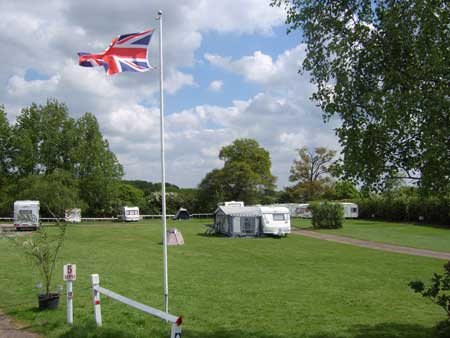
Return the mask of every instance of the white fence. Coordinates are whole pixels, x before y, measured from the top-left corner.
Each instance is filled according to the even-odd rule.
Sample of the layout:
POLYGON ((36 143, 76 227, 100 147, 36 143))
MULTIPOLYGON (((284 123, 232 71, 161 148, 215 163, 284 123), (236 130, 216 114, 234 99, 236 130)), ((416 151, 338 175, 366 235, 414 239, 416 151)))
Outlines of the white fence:
POLYGON ((162 319, 168 322, 172 323, 171 332, 171 338, 181 338, 182 334, 181 331, 182 317, 173 315, 159 310, 143 304, 123 296, 112 291, 99 286, 99 274, 92 274, 91 276, 93 296, 94 314, 95 319, 97 326, 102 326, 101 306, 100 293, 110 298, 134 308, 135 308, 144 312, 162 319))
MULTIPOLYGON (((83 217, 80 221, 90 222, 90 221, 94 222, 99 221, 118 221, 118 217, 83 217)), ((209 218, 214 216, 214 214, 212 213, 200 213, 198 214, 191 214, 192 219, 193 218, 209 218)), ((65 218, 43 217, 39 219, 44 222, 61 221, 65 221, 65 218)), ((159 219, 163 216, 161 215, 141 215, 142 220, 143 219, 159 219)), ((0 221, 12 221, 15 219, 12 217, 0 217, 0 221)), ((170 218, 174 217, 174 215, 166 215, 166 218, 170 218)))

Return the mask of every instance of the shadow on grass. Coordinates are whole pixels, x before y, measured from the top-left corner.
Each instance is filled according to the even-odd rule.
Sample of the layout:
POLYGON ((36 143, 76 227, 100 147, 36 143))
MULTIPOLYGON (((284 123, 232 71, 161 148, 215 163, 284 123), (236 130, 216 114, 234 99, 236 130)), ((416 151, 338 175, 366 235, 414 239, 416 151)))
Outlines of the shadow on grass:
POLYGON ((125 330, 121 330, 116 328, 108 328, 106 327, 98 328, 94 324, 81 326, 76 325, 66 332, 59 336, 59 338, 132 338, 136 337, 136 334, 132 332, 128 332, 124 329, 125 330))
POLYGON ((362 325, 351 327, 348 334, 336 334, 327 332, 311 335, 307 333, 289 334, 282 334, 278 335, 269 333, 253 332, 244 329, 240 330, 235 330, 219 329, 215 331, 204 332, 193 330, 187 330, 183 331, 183 336, 193 338, 434 338, 433 329, 428 328, 418 325, 390 323, 382 323, 374 326, 362 325))

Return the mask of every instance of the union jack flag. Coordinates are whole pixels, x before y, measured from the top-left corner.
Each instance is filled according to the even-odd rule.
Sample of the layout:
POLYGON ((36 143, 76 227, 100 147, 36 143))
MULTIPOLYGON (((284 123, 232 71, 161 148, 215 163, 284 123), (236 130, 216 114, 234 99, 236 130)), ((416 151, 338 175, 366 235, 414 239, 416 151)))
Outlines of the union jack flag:
POLYGON ((113 75, 120 72, 130 71, 133 72, 144 72, 153 69, 148 62, 147 55, 147 49, 154 31, 150 29, 140 33, 134 33, 121 35, 115 38, 104 52, 99 54, 94 54, 79 52, 79 65, 86 67, 103 66, 108 75, 113 75))

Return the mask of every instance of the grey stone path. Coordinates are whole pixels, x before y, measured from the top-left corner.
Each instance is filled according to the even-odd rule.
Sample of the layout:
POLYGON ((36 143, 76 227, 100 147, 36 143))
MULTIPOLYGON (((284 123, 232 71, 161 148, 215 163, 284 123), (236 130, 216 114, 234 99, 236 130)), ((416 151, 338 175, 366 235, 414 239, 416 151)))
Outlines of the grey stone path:
POLYGON ((405 254, 428 257, 446 260, 450 260, 450 253, 433 251, 431 250, 419 249, 408 247, 394 245, 370 241, 351 238, 342 236, 320 233, 312 231, 304 230, 293 230, 292 233, 314 238, 330 241, 346 244, 362 247, 405 254))

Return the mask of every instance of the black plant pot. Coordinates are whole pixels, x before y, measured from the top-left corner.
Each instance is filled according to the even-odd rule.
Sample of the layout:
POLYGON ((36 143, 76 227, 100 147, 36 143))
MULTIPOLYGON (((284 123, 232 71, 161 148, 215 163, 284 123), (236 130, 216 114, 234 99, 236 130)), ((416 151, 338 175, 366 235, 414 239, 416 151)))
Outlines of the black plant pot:
POLYGON ((58 308, 60 295, 57 293, 50 293, 48 294, 44 294, 38 295, 39 305, 39 309, 41 310, 52 309, 56 309, 58 308))

